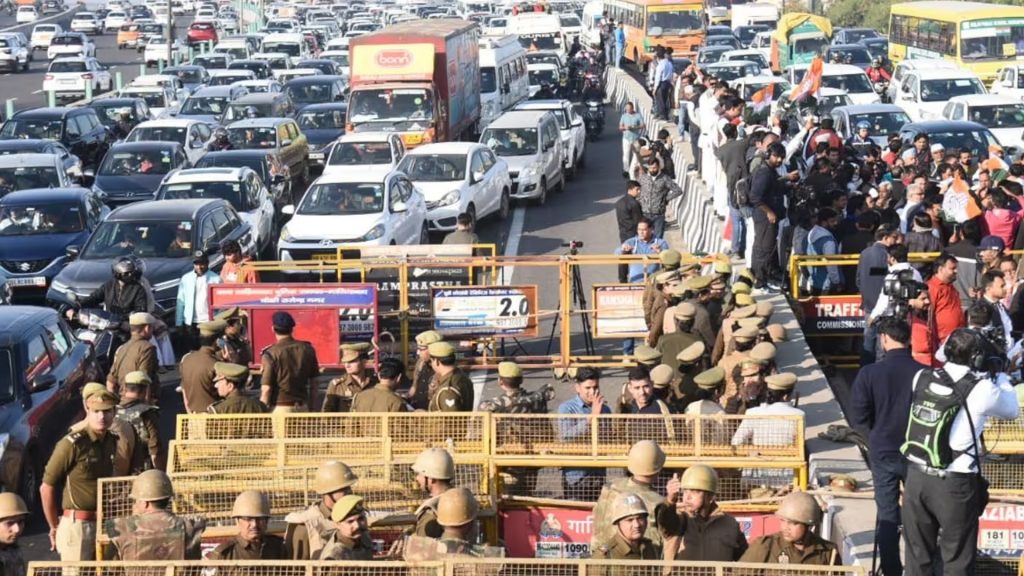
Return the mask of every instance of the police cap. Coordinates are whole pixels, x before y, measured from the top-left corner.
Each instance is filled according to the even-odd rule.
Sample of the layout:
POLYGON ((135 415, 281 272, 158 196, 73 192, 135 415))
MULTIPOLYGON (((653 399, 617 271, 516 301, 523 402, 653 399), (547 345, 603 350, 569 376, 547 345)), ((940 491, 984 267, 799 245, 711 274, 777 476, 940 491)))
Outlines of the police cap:
POLYGON ((696 375, 693 380, 698 387, 705 390, 713 390, 717 388, 724 382, 725 376, 725 372, 723 368, 717 366, 700 373, 696 375))
POLYGON ((455 347, 449 343, 444 341, 441 341, 430 344, 428 350, 431 357, 441 359, 454 357, 456 353, 455 347))
POLYGON ((759 331, 755 328, 746 327, 741 327, 733 332, 733 338, 738 342, 752 342, 757 336, 759 331))
POLYGON ((498 375, 502 378, 517 378, 522 377, 522 371, 517 363, 510 361, 506 361, 498 364, 498 375))
POLYGON ((205 336, 217 336, 222 334, 227 326, 227 322, 224 320, 211 320, 213 321, 203 322, 198 325, 200 335, 205 336))
POLYGON ((756 345, 749 351, 748 356, 757 362, 766 363, 773 361, 776 357, 777 353, 777 349, 772 343, 766 342, 761 342, 756 345))
POLYGON ((417 346, 426 347, 434 343, 442 341, 444 337, 438 332, 433 330, 429 330, 420 333, 415 338, 417 346))
POLYGON ((340 522, 354 515, 359 515, 364 513, 364 508, 363 506, 364 500, 361 496, 351 495, 346 495, 335 502, 331 512, 331 520, 335 522, 340 522))
POLYGON ((692 364, 697 362, 706 352, 706 346, 702 340, 697 340, 678 353, 676 359, 682 363, 687 364, 692 364))
POLYGON ((791 372, 784 372, 767 376, 765 380, 768 390, 787 391, 792 390, 797 382, 797 378, 795 374, 791 372))
POLYGON ((647 345, 640 345, 635 348, 634 354, 637 362, 652 367, 660 363, 662 356, 661 352, 647 345))
POLYGON ((660 364, 650 371, 650 377, 654 388, 667 388, 672 380, 674 373, 672 367, 666 364, 660 364))
POLYGON ((681 260, 681 253, 674 249, 668 249, 660 252, 659 255, 659 259, 663 268, 671 270, 679 267, 681 260))
POLYGON ((156 323, 156 319, 152 315, 147 312, 137 312, 131 314, 129 317, 129 325, 132 326, 151 325, 156 323))
POLYGON ((245 366, 224 362, 218 362, 214 364, 215 372, 218 378, 222 378, 235 383, 243 383, 249 378, 249 369, 245 366))

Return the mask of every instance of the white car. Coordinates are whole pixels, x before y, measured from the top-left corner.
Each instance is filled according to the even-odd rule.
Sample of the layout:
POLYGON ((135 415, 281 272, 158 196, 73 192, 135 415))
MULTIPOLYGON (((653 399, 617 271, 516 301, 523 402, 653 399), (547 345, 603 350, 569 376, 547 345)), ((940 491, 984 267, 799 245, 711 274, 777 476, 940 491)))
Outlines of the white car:
POLYGON ((998 71, 996 79, 993 82, 990 89, 990 93, 1011 96, 1020 100, 1024 100, 1024 65, 1018 64, 1012 64, 1003 67, 998 71))
POLYGON ((334 61, 338 66, 341 75, 346 77, 346 78, 350 76, 350 52, 346 49, 333 49, 329 50, 326 50, 320 53, 319 58, 334 61))
POLYGON ((302 77, 311 76, 324 75, 320 69, 312 68, 292 68, 292 69, 280 71, 275 73, 275 78, 283 84, 287 83, 289 80, 302 77))
POLYGON ((854 104, 872 104, 881 102, 880 96, 875 91, 870 80, 862 68, 854 65, 844 64, 823 64, 822 69, 821 87, 845 91, 854 104))
POLYGON ((63 28, 58 24, 37 24, 33 29, 31 35, 30 44, 32 50, 44 49, 48 49, 53 38, 63 32, 63 28))
POLYGON ((95 43, 83 33, 79 32, 64 32, 53 37, 50 42, 47 52, 48 59, 52 60, 59 57, 77 56, 82 57, 95 57, 96 49, 95 43))
POLYGON ((216 21, 217 17, 215 9, 211 8, 202 8, 196 12, 193 21, 216 21))
POLYGON ((327 152, 328 156, 324 162, 323 176, 354 174, 371 175, 375 178, 380 177, 396 169, 406 151, 400 136, 395 133, 375 132, 345 134, 336 141, 327 152))
POLYGON ((292 218, 282 229, 278 245, 278 260, 336 259, 336 246, 343 244, 386 245, 416 245, 429 243, 426 205, 422 195, 404 173, 393 171, 379 178, 372 178, 360 173, 321 176, 310 185, 297 206, 287 205, 281 211, 292 218))
POLYGON ((520 103, 512 109, 517 110, 547 110, 553 113, 558 123, 563 145, 565 174, 569 178, 574 178, 578 168, 585 167, 585 157, 587 138, 585 125, 583 120, 574 110, 571 102, 567 100, 534 100, 520 103))
POLYGON ((933 120, 941 118, 942 112, 947 102, 954 97, 981 94, 986 94, 987 90, 977 75, 970 71, 959 69, 923 68, 918 70, 908 71, 902 78, 893 103, 904 109, 913 121, 933 120))
POLYGON ((23 23, 30 23, 34 22, 38 19, 39 15, 35 7, 31 5, 24 5, 18 7, 16 14, 16 22, 20 24, 23 23))
POLYGON ((138 76, 129 83, 127 87, 162 87, 167 89, 171 94, 173 100, 180 101, 187 97, 189 93, 181 79, 177 75, 171 74, 146 74, 138 76))
POLYGON ((175 56, 177 56, 177 61, 183 62, 187 60, 189 52, 188 47, 178 39, 173 40, 172 46, 169 51, 166 39, 154 37, 149 39, 144 48, 144 62, 147 67, 156 66, 162 60, 167 64, 171 64, 175 62, 175 56))
POLYGON ((78 12, 73 16, 69 27, 71 31, 81 32, 95 35, 102 33, 102 27, 96 15, 91 12, 78 12))
POLYGON ((771 66, 769 60, 760 50, 752 49, 743 49, 739 50, 732 50, 724 52, 720 57, 719 63, 734 61, 747 61, 756 63, 764 71, 769 71, 771 66))
POLYGON ((264 52, 252 54, 252 59, 261 60, 266 61, 271 68, 276 79, 280 74, 292 68, 291 60, 287 53, 274 52, 270 53, 264 52))
POLYGON ((239 86, 245 88, 251 93, 278 93, 283 91, 283 87, 281 83, 276 80, 270 79, 266 79, 262 80, 248 80, 235 82, 230 85, 233 86, 239 86))
POLYGON ((155 196, 156 200, 203 198, 222 198, 228 200, 254 233, 256 246, 260 253, 274 248, 275 236, 275 210, 272 198, 262 179, 253 169, 245 167, 217 167, 215 168, 194 168, 171 172, 163 180, 155 196))
POLYGON ((113 10, 108 13, 104 20, 103 28, 105 32, 115 31, 119 30, 121 26, 129 22, 128 14, 126 12, 118 10, 113 10))
POLYGON ((975 122, 988 128, 1003 146, 1024 147, 1024 102, 1017 98, 1007 95, 979 94, 951 98, 942 111, 943 119, 975 122))
POLYGON ((30 62, 30 53, 28 49, 13 38, 0 38, 0 69, 11 72, 24 71, 28 71, 30 62))
POLYGON ((182 145, 191 164, 195 165, 205 152, 207 146, 212 139, 213 135, 211 126, 205 122, 192 119, 173 118, 175 119, 161 119, 145 121, 135 126, 125 139, 126 142, 161 141, 169 141, 176 142, 182 145))
POLYGON ((146 101, 151 113, 154 118, 162 118, 168 115, 171 111, 175 109, 179 102, 171 89, 164 86, 130 86, 123 87, 119 94, 119 97, 126 98, 141 98, 146 101))
POLYGON ((92 85, 92 94, 99 94, 113 89, 113 78, 106 66, 101 65, 94 57, 67 57, 55 59, 51 62, 44 76, 42 88, 44 92, 54 91, 58 97, 85 96, 88 85, 92 85))
POLYGON ((507 219, 511 209, 511 180, 507 163, 496 156, 492 150, 483 144, 467 142, 452 142, 427 144, 410 151, 399 164, 399 170, 407 175, 422 192, 426 200, 428 224, 431 231, 450 231, 455 229, 457 216, 461 213, 468 213, 474 222, 496 213, 501 220, 507 219))
POLYGON ((529 94, 531 98, 540 90, 545 83, 552 89, 557 89, 560 85, 560 70, 557 64, 546 62, 534 62, 527 65, 529 83, 529 94))

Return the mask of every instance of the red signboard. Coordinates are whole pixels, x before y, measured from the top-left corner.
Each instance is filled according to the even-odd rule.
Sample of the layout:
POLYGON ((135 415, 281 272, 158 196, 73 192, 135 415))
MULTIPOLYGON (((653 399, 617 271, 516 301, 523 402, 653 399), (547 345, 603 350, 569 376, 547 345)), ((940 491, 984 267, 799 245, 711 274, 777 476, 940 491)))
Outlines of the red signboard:
POLYGON ((864 329, 864 317, 861 307, 861 295, 848 295, 825 296, 802 299, 798 301, 804 317, 801 326, 805 334, 809 336, 856 334, 862 333, 864 329))
POLYGON ((1011 504, 989 504, 979 520, 978 541, 979 552, 992 557, 1004 558, 1009 557, 1018 557, 1024 554, 1024 506, 1011 504))
MULTIPOLYGON (((505 510, 500 512, 501 522, 505 528, 503 538, 509 556, 517 558, 584 558, 590 556, 590 544, 593 528, 592 509, 552 508, 538 507, 529 509, 505 510)), ((779 519, 770 513, 743 513, 734 515, 748 541, 764 535, 776 532, 780 526, 779 519)))

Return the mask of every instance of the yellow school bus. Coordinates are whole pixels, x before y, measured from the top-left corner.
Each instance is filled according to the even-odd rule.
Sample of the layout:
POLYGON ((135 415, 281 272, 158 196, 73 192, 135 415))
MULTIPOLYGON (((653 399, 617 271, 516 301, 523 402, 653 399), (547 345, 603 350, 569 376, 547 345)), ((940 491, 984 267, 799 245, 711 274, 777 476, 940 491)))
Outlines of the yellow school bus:
POLYGON ((998 69, 1024 56, 1024 7, 951 0, 935 0, 892 4, 890 17, 889 54, 894 63, 906 58, 913 59, 940 58, 952 60, 962 67, 971 70, 984 80, 994 79, 998 69))
POLYGON ((623 52, 623 59, 632 62, 642 69, 653 59, 656 46, 672 47, 674 57, 694 58, 697 51, 703 41, 704 33, 704 21, 703 0, 604 0, 604 8, 616 22, 623 22, 626 41, 623 52))

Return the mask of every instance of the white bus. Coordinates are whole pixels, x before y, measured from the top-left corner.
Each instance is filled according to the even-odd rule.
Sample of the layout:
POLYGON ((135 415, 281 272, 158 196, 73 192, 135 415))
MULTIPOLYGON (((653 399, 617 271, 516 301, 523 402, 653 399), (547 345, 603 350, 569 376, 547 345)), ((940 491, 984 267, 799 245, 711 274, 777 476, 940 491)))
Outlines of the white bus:
POLYGON ((481 94, 482 113, 480 125, 481 131, 495 119, 529 96, 529 83, 525 50, 514 35, 507 35, 502 37, 482 37, 479 42, 480 46, 481 94))

